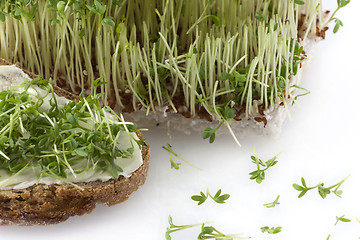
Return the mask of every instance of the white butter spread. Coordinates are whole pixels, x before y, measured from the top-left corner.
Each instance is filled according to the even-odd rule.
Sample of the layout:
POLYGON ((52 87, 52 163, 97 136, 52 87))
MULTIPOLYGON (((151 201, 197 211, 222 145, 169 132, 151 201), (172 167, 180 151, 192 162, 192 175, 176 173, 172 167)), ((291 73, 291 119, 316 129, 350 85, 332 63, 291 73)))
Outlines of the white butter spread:
MULTIPOLYGON (((38 180, 41 171, 40 166, 31 166, 33 167, 28 167, 14 175, 10 175, 6 170, 0 169, 0 189, 23 189, 38 183, 49 184, 63 184, 63 181, 51 177, 45 176, 38 180)), ((115 159, 115 163, 123 169, 119 174, 125 177, 130 177, 132 173, 138 169, 143 164, 142 153, 141 149, 135 141, 131 138, 127 132, 122 132, 118 140, 118 143, 121 149, 127 149, 134 146, 134 152, 132 156, 128 158, 123 158, 119 157, 115 159)), ((22 70, 13 65, 11 66, 0 66, 0 91, 6 90, 7 88, 17 86, 22 82, 24 78, 30 78, 22 70)), ((113 176, 108 171, 104 171, 97 167, 93 167, 75 175, 68 169, 65 170, 67 176, 66 180, 73 183, 80 182, 87 182, 99 180, 104 181, 110 180, 113 176)), ((35 86, 29 88, 28 91, 30 94, 42 97, 46 92, 42 89, 35 86)), ((57 96, 57 102, 60 108, 70 101, 63 97, 57 96)), ((75 169, 82 169, 86 167, 87 161, 79 161, 76 165, 72 166, 75 169)), ((41 106, 45 108, 49 106, 48 101, 45 99, 44 103, 48 103, 41 106)), ((138 139, 135 133, 131 133, 134 138, 138 139)), ((108 117, 112 118, 113 116, 109 114, 108 117)))

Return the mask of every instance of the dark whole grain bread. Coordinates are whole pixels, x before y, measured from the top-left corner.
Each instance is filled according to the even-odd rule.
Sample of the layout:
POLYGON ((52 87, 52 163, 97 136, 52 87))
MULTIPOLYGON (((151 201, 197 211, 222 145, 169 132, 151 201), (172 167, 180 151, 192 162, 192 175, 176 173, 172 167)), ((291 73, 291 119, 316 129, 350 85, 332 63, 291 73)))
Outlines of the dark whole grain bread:
MULTIPOLYGON (((99 180, 90 182, 75 183, 84 189, 82 190, 69 184, 53 184, 51 185, 39 184, 31 186, 25 189, 0 190, 0 225, 40 225, 55 224, 64 221, 72 216, 89 213, 95 208, 97 203, 104 204, 110 206, 127 200, 132 192, 136 191, 139 187, 144 184, 148 171, 150 154, 150 148, 145 144, 142 149, 143 164, 128 178, 121 176, 117 179, 113 179, 103 182, 99 180)), ((58 87, 54 87, 55 92, 59 95, 77 101, 78 97, 58 87)), ((11 65, 7 61, 0 59, 0 65, 11 65)), ((37 76, 24 70, 32 79, 37 76)), ((141 133, 137 133, 141 139, 141 133)))

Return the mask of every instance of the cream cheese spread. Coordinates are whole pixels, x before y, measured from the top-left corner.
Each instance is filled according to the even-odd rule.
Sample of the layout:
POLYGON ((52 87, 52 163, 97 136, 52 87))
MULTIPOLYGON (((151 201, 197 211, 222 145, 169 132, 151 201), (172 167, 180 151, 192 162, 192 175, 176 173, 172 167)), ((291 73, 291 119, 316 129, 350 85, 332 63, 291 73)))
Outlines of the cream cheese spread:
MULTIPOLYGON (((0 189, 24 189, 37 183, 50 184, 61 184, 65 182, 48 176, 44 176, 39 179, 41 171, 40 166, 32 166, 24 169, 13 175, 9 174, 7 170, 0 169, 0 189)), ((126 158, 118 157, 113 161, 123 170, 118 174, 126 177, 130 177, 132 173, 140 167, 143 163, 141 147, 140 148, 134 139, 138 139, 135 133, 130 133, 122 131, 118 139, 118 146, 122 149, 127 149, 134 146, 134 151, 131 157, 126 158)), ((65 170, 67 176, 66 181, 75 183, 78 182, 87 182, 99 180, 104 181, 110 180, 113 176, 109 171, 105 171, 95 166, 90 168, 86 168, 87 160, 79 161, 73 166, 73 169, 87 169, 80 173, 73 173, 68 169, 65 170)), ((22 70, 13 65, 11 66, 0 66, 0 91, 6 90, 8 88, 18 86, 22 82, 24 78, 29 78, 22 70)), ((28 93, 35 96, 43 97, 46 92, 42 89, 36 86, 33 86, 28 89, 28 93)), ((63 106, 70 101, 64 97, 56 96, 57 102, 60 108, 63 106)), ((46 97, 42 108, 50 107, 46 97)), ((112 115, 106 112, 106 116, 110 119, 115 119, 112 115)), ((90 128, 92 127, 92 123, 82 123, 90 128)), ((23 91, 23 88, 18 90, 23 91)))

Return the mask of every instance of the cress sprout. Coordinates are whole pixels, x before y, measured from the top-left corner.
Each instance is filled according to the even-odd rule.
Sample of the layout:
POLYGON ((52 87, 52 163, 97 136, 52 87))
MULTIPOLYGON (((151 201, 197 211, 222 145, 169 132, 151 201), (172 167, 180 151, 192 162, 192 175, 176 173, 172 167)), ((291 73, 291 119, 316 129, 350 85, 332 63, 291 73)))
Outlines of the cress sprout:
MULTIPOLYGON (((232 119, 244 114, 245 118, 262 112, 275 104, 279 104, 291 97, 292 81, 306 57, 301 46, 304 39, 316 35, 316 29, 323 26, 321 0, 302 1, 296 0, 278 0, 257 0, 235 1, 209 0, 190 1, 158 0, 134 1, 120 0, 93 0, 89 1, 75 0, 15 0, 0 2, 0 56, 12 62, 18 62, 27 70, 39 74, 46 79, 53 78, 55 84, 76 93, 93 90, 91 82, 100 76, 109 84, 100 86, 99 90, 103 95, 102 99, 105 104, 128 112, 135 111, 141 108, 148 111, 166 107, 189 117, 199 114, 206 119, 219 121, 227 126, 235 139, 226 116, 229 111, 232 119)), ((215 138, 216 129, 206 129, 203 136, 212 142, 215 138)))

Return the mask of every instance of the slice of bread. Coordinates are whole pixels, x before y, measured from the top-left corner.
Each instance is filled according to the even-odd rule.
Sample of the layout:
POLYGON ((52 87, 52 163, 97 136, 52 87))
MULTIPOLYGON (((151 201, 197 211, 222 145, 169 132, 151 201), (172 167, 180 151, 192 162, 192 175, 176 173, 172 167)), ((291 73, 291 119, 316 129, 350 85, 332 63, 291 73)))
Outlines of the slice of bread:
MULTIPOLYGON (((149 145, 143 145, 142 152, 143 164, 128 178, 121 176, 117 179, 111 179, 105 182, 99 180, 90 182, 77 183, 83 190, 68 184, 53 184, 51 185, 39 184, 31 186, 25 189, 0 190, 0 225, 8 225, 12 224, 21 225, 45 225, 58 223, 64 221, 72 216, 89 213, 95 208, 97 203, 101 203, 110 206, 127 200, 132 192, 136 191, 139 187, 144 184, 147 174, 149 165, 150 151, 149 145)), ((57 95, 63 96, 71 100, 77 100, 78 97, 58 87, 53 87, 57 95)), ((0 59, 0 65, 11 65, 7 61, 0 59)), ((32 79, 37 76, 24 70, 32 79)), ((137 135, 141 140, 142 136, 138 131, 137 135)))

